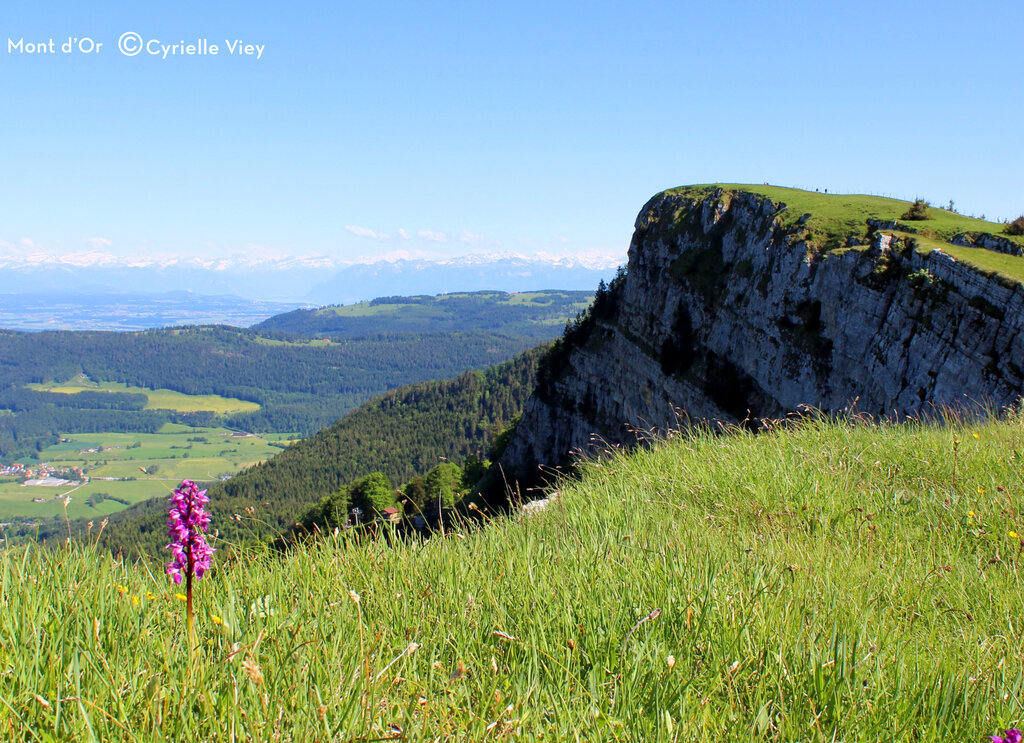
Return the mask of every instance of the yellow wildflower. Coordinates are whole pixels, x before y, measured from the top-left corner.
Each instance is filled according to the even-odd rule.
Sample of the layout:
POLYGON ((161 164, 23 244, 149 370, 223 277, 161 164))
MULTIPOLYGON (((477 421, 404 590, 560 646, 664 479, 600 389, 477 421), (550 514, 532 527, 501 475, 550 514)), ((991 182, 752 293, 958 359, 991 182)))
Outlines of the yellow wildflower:
POLYGON ((150 591, 146 591, 145 596, 146 600, 153 600, 157 597, 150 591))
POLYGON ((131 602, 133 606, 138 606, 140 603, 140 599, 136 596, 133 595, 131 598, 131 602))
POLYGON ((980 439, 980 435, 978 433, 974 433, 973 436, 976 439, 980 439))
POLYGON ((125 586, 120 584, 115 584, 115 587, 118 592, 122 594, 122 595, 127 593, 129 589, 125 586))
POLYGON ((1008 533, 1009 537, 1013 539, 1018 539, 1020 538, 1018 533, 1012 530, 1009 530, 1008 533))
POLYGON ((187 596, 184 594, 180 593, 176 593, 175 596, 178 599, 182 601, 187 601, 187 596))
POLYGON ((974 511, 969 509, 968 513, 968 517, 969 521, 974 519, 976 515, 974 511))
POLYGON ((985 489, 979 486, 977 490, 978 494, 983 495, 986 493, 985 489))
POLYGON ((211 619, 213 622, 215 624, 223 626, 225 623, 223 619, 219 616, 211 613, 211 619))

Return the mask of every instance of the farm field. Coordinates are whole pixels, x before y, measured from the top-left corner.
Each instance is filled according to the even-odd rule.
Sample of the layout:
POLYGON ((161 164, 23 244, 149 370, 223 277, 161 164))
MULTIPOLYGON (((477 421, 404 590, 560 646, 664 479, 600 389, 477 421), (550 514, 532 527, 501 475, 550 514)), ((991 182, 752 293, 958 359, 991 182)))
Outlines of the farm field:
POLYGON ((69 381, 61 383, 56 382, 41 384, 35 383, 25 384, 26 388, 41 391, 65 394, 74 394, 85 391, 97 391, 144 394, 149 400, 143 409, 150 410, 170 410, 178 412, 189 412, 208 411, 222 415, 252 412, 260 409, 259 403, 214 395, 191 395, 167 389, 151 389, 110 382, 93 382, 83 375, 79 375, 69 381))
POLYGON ((57 468, 81 467, 90 479, 84 485, 67 484, 59 487, 43 486, 25 486, 16 482, 0 482, 0 520, 65 518, 63 496, 70 496, 67 512, 68 518, 105 516, 138 502, 166 494, 183 479, 210 482, 273 456, 291 438, 286 434, 247 435, 221 428, 204 428, 167 423, 156 433, 90 433, 67 436, 62 443, 49 447, 42 452, 38 461, 23 459, 22 463, 33 467, 44 461, 57 468))

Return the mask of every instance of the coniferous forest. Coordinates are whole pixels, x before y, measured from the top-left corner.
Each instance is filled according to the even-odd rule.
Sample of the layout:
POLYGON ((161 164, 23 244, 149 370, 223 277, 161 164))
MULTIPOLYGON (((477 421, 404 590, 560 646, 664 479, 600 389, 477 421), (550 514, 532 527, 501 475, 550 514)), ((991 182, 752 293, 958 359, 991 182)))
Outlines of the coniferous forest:
MULTIPOLYGON (((359 407, 333 425, 293 445, 271 459, 210 488, 211 508, 222 536, 229 540, 270 540, 285 531, 321 499, 358 480, 378 471, 393 485, 390 495, 393 503, 399 500, 398 486, 430 473, 444 459, 461 466, 485 460, 496 437, 518 417, 535 384, 537 363, 549 346, 545 343, 508 361, 482 371, 470 371, 450 380, 413 384, 384 394, 359 407)), ((112 516, 100 543, 113 550, 157 555, 166 542, 166 503, 161 499, 143 503, 112 516)), ((85 533, 85 523, 72 523, 72 531, 85 533)), ((64 524, 47 527, 58 537, 64 524)))

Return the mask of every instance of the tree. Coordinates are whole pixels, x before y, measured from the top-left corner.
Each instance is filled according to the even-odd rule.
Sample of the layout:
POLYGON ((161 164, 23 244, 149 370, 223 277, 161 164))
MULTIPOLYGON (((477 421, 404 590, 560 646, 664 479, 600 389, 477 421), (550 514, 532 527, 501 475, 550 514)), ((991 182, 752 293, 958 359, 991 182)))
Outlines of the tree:
POLYGON ((918 221, 930 219, 927 212, 928 202, 918 197, 909 208, 900 218, 906 220, 918 221))
POLYGON ((485 459, 481 459, 477 456, 473 454, 468 454, 463 464, 462 485, 462 489, 467 492, 473 488, 485 475, 491 463, 485 459))
POLYGON ((350 499, 349 486, 345 485, 333 493, 323 497, 318 502, 307 509, 299 518, 299 524, 308 532, 312 532, 316 529, 327 530, 342 526, 348 521, 350 499))
POLYGON ((433 506, 439 504, 444 507, 452 507, 463 494, 462 489, 462 470, 455 464, 448 462, 442 462, 436 466, 426 475, 425 482, 428 503, 433 506))
POLYGON ((328 496, 322 500, 322 518, 324 526, 332 529, 336 527, 341 527, 347 522, 349 513, 350 495, 348 486, 343 486, 334 493, 328 496))
POLYGON ((425 477, 417 475, 404 486, 403 495, 410 505, 406 508, 406 513, 422 513, 427 505, 427 493, 425 477))
POLYGON ((395 505, 395 490, 390 480, 384 473, 377 471, 355 481, 350 488, 351 504, 352 508, 360 508, 368 518, 372 513, 378 515, 385 509, 395 505))
POLYGON ((1024 235, 1024 214, 1015 219, 1006 226, 1004 231, 1010 235, 1019 236, 1024 235))

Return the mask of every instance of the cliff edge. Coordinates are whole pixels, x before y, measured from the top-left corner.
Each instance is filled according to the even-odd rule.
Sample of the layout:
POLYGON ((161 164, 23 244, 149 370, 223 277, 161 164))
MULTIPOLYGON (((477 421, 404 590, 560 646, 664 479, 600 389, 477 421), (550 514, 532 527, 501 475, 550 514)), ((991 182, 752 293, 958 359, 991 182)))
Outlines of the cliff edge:
POLYGON ((538 386, 500 460, 506 479, 534 481, 540 465, 557 466, 574 450, 587 450, 595 437, 612 444, 634 444, 637 430, 679 428, 679 417, 733 422, 781 417, 805 404, 831 413, 851 408, 885 418, 927 414, 939 407, 998 408, 1015 404, 1022 394, 1024 299, 1022 241, 1001 235, 1002 226, 932 208, 924 221, 904 221, 909 203, 880 197, 827 195, 773 186, 690 186, 662 192, 645 204, 636 221, 627 267, 609 287, 600 290, 591 309, 570 326, 541 365, 538 386))

